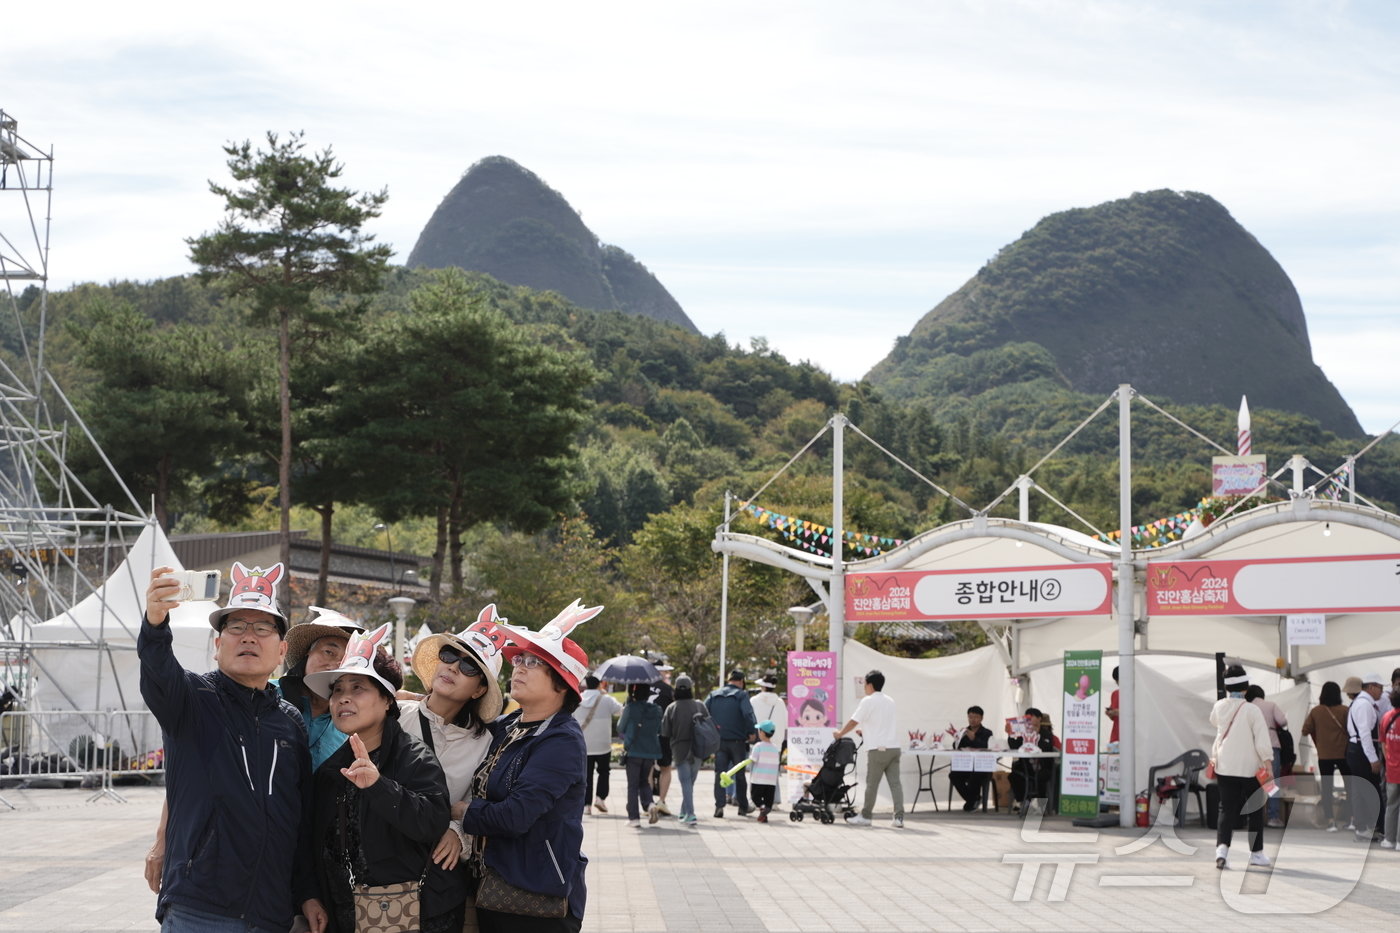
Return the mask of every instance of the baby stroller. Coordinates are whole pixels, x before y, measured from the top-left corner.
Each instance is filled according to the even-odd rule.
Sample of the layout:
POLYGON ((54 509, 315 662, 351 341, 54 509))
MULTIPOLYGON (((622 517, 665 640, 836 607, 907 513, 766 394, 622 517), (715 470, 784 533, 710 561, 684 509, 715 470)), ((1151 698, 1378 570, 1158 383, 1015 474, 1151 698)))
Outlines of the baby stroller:
POLYGON ((824 753, 822 766, 814 779, 806 784, 803 797, 792 805, 790 820, 794 822, 802 822, 806 813, 814 814, 821 823, 830 825, 835 821, 834 806, 840 806, 843 819, 848 820, 857 813, 851 792, 857 782, 847 783, 847 779, 855 770, 857 746, 851 738, 842 738, 833 742, 824 753))

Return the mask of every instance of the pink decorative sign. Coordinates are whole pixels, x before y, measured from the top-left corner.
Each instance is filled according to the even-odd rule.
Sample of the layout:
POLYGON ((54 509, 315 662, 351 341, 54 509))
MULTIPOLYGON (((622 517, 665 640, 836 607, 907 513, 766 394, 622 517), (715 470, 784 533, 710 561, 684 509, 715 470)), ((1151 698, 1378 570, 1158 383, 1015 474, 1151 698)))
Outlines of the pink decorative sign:
POLYGON ((991 618, 1055 618, 1067 616, 1108 614, 1112 597, 1112 565, 1105 562, 972 570, 908 571, 885 573, 851 573, 846 576, 846 620, 851 622, 991 618))

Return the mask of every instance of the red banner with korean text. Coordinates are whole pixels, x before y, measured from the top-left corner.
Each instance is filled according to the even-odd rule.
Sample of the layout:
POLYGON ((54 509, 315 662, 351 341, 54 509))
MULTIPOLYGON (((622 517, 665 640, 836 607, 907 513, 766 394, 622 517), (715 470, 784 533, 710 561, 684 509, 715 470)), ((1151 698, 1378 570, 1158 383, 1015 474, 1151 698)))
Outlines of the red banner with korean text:
POLYGON ((850 622, 991 618, 1056 618, 1065 616, 1108 614, 1112 603, 1112 565, 1106 562, 971 570, 908 571, 884 573, 849 573, 846 578, 846 620, 850 622))
POLYGON ((1152 561, 1147 564, 1147 615, 1266 615, 1400 611, 1400 554, 1246 560, 1152 561))

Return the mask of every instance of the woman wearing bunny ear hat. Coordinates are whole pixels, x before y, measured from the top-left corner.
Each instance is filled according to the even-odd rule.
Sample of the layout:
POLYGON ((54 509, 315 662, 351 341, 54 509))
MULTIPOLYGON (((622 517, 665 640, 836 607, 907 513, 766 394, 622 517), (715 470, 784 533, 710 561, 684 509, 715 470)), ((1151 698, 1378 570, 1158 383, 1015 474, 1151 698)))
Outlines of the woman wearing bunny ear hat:
POLYGON ((470 840, 460 829, 459 821, 466 808, 472 778, 491 745, 491 735, 487 727, 502 713, 503 696, 498 679, 504 661, 500 648, 489 636, 504 619, 498 616, 494 603, 484 608, 472 625, 458 634, 435 634, 422 639, 414 650, 412 668, 428 692, 423 700, 399 700, 400 722, 405 731, 424 742, 435 754, 444 772, 453 811, 433 852, 433 860, 446 871, 465 870, 463 852, 469 853, 470 840))
POLYGON ((481 933, 577 933, 581 928, 585 902, 584 876, 587 860, 582 853, 586 747, 579 722, 570 715, 580 702, 582 682, 589 672, 588 656, 569 636, 578 625, 598 615, 603 607, 584 607, 578 599, 537 632, 504 624, 485 634, 513 666, 509 692, 521 708, 492 723, 492 747, 473 781, 471 797, 461 819, 463 831, 473 837, 472 864, 480 879, 476 903, 481 933))
POLYGON ((433 752, 401 727, 395 693, 402 685, 402 673, 384 648, 392 628, 387 623, 373 632, 353 635, 338 669, 306 675, 306 687, 329 700, 333 721, 350 739, 316 770, 313 802, 312 845, 320 897, 302 905, 312 933, 355 933, 356 921, 355 885, 377 886, 418 883, 421 933, 461 933, 467 884, 461 873, 444 871, 430 859, 451 811, 444 776, 433 752))

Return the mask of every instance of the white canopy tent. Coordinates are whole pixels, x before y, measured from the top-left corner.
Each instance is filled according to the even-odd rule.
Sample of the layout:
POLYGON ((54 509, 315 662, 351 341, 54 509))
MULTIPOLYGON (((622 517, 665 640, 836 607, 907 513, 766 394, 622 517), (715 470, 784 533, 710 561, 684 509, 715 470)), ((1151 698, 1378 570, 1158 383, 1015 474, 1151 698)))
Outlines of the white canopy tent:
MULTIPOLYGON (((125 559, 98 589, 67 612, 32 626, 29 633, 34 683, 31 709, 38 711, 74 710, 145 709, 139 693, 139 664, 135 649, 150 572, 159 565, 183 569, 161 528, 153 524, 144 529, 125 559)), ((176 657, 187 670, 201 672, 213 669, 213 632, 207 618, 217 605, 211 602, 181 603, 170 616, 176 657)))
MULTIPOLYGON (((1323 562, 1349 557, 1394 558, 1400 571, 1400 517, 1366 507, 1316 498, 1295 483, 1292 500, 1238 513, 1167 547, 1129 552, 1063 527, 988 517, 984 512, 924 533, 871 559, 851 561, 809 554, 721 526, 712 545, 716 551, 786 569, 805 578, 826 606, 841 679, 848 682, 845 654, 860 651, 851 640, 849 590, 858 576, 968 572, 1004 575, 1022 568, 1051 568, 1052 575, 1112 566, 1113 596, 1094 611, 1058 616, 1047 607, 1014 619, 992 615, 909 612, 891 618, 977 619, 1000 650, 1006 678, 1022 678, 1021 705, 1039 704, 1054 716, 1060 705, 1063 655, 1066 650, 1104 651, 1105 690, 1113 689, 1107 672, 1130 654, 1135 661, 1122 669, 1123 708, 1133 723, 1124 733, 1123 752, 1133 759, 1132 769, 1124 768, 1123 800, 1146 782, 1148 769, 1194 747, 1208 748, 1213 735, 1206 717, 1215 697, 1215 654, 1254 669, 1254 677, 1283 708, 1297 731, 1322 682, 1372 669, 1387 670, 1400 652, 1400 597, 1338 612, 1329 601, 1323 562), (1317 592, 1280 595, 1279 609, 1203 615, 1190 609, 1149 614, 1148 577, 1173 561, 1276 564, 1283 559, 1309 570, 1317 592), (1286 615, 1321 611, 1327 615, 1325 644, 1289 647, 1286 638, 1286 615)), ((837 415, 833 461, 833 540, 841 542, 841 428, 847 421, 837 415)), ((964 684, 961 693, 986 692, 994 684, 964 684)), ((950 676, 952 669, 929 668, 925 676, 950 676)), ((844 717, 855 700, 852 694, 838 712, 844 717)), ((1132 524, 1124 496, 1123 527, 1132 524)), ((1127 446, 1126 416, 1120 438, 1127 446)), ((866 613, 861 620, 878 621, 880 616, 866 613)), ((1129 393, 1120 391, 1120 412, 1129 393)))

